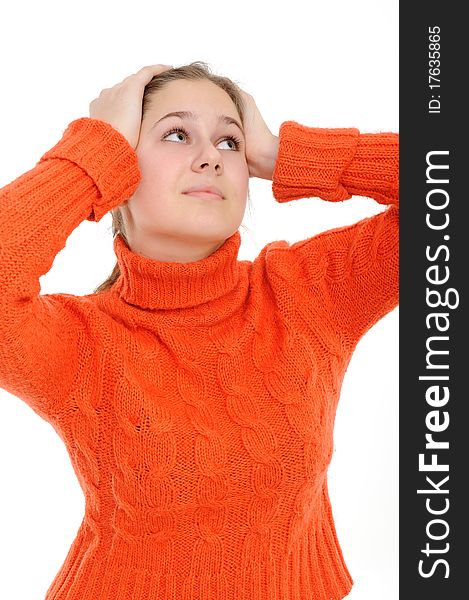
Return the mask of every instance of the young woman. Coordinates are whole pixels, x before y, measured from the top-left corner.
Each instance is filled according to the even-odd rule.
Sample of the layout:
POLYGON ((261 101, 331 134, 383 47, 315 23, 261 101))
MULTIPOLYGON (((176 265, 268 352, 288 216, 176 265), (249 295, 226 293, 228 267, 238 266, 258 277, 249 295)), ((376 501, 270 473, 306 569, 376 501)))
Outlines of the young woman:
POLYGON ((145 67, 90 102, 90 116, 72 121, 61 139, 33 168, 0 191, 0 386, 24 400, 54 427, 65 443, 86 498, 85 516, 65 561, 49 589, 46 600, 126 600, 294 598, 342 599, 353 585, 337 539, 327 488, 327 471, 333 448, 333 424, 343 378, 355 346, 365 332, 398 303, 398 134, 390 133, 361 134, 357 129, 319 129, 285 120, 277 136, 270 132, 251 97, 226 78, 213 75, 202 62, 176 68, 164 64, 145 67), (250 176, 270 179, 277 202, 315 196, 334 203, 362 194, 390 207, 373 217, 291 244, 281 241, 268 243, 253 262, 237 260, 250 176), (79 297, 68 294, 39 295, 39 277, 47 272, 72 231, 84 220, 98 221, 111 210, 117 263, 109 278, 91 294, 79 297))

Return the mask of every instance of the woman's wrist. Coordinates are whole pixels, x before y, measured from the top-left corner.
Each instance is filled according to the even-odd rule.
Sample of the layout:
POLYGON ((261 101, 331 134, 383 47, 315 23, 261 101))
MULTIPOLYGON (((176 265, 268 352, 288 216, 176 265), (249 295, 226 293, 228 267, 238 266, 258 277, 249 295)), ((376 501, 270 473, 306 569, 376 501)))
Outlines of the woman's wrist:
POLYGON ((256 156, 256 160, 251 173, 252 176, 268 180, 272 180, 274 170, 277 159, 280 139, 278 136, 272 135, 268 144, 266 144, 262 151, 256 156))

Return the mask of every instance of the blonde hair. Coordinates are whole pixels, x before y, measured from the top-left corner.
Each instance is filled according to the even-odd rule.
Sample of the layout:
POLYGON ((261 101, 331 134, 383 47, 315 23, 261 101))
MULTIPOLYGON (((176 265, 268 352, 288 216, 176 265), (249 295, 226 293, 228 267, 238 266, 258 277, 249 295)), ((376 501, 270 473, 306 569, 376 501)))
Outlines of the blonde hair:
MULTIPOLYGON (((147 85, 144 91, 142 103, 142 121, 149 108, 153 96, 167 84, 172 81, 181 80, 207 80, 212 82, 225 91, 230 97, 236 108, 242 123, 244 125, 245 110, 242 96, 237 85, 233 81, 226 77, 220 76, 212 73, 207 63, 201 61, 197 61, 189 64, 173 68, 162 73, 154 77, 147 85)), ((112 232, 113 240, 119 233, 124 240, 129 245, 128 239, 126 233, 124 221, 120 207, 111 210, 112 222, 112 232)), ((103 292, 109 289, 120 276, 120 269, 117 260, 111 273, 106 280, 96 287, 93 293, 103 292)), ((248 192, 248 205, 250 200, 249 191, 248 192)))

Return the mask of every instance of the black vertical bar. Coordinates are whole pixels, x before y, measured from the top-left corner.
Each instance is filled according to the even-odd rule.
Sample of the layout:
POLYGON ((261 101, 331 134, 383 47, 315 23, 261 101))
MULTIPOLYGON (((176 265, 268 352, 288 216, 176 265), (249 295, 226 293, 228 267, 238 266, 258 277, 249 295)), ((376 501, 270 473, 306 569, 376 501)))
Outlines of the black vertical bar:
POLYGON ((401 250, 400 341, 400 598, 436 600, 466 597, 469 504, 466 490, 469 483, 469 421, 467 417, 469 398, 466 376, 469 366, 467 293, 469 273, 469 236, 466 217, 469 198, 462 180, 469 172, 469 155, 462 142, 469 129, 464 106, 468 68, 467 27, 461 8, 465 3, 430 1, 421 4, 401 2, 400 7, 400 246, 401 250))

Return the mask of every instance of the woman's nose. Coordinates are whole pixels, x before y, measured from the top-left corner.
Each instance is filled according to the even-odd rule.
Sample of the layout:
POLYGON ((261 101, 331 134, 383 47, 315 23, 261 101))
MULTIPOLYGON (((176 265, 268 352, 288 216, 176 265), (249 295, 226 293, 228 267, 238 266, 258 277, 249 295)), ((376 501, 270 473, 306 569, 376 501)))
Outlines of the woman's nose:
POLYGON ((222 156, 219 150, 213 146, 213 142, 208 142, 201 145, 201 147, 194 160, 193 167, 196 170, 203 170, 209 168, 213 168, 218 173, 223 172, 223 163, 222 156))

